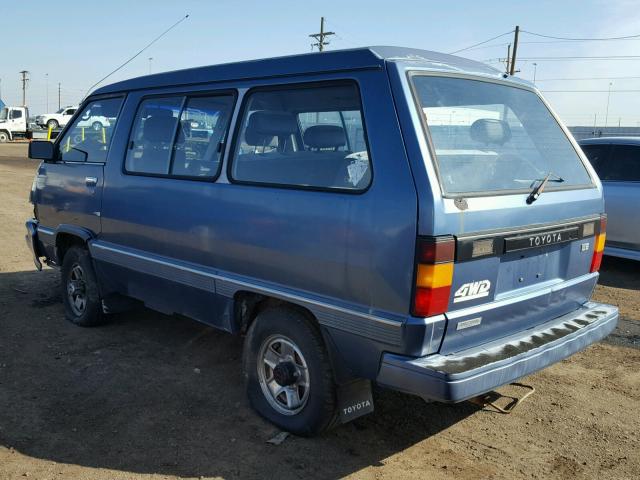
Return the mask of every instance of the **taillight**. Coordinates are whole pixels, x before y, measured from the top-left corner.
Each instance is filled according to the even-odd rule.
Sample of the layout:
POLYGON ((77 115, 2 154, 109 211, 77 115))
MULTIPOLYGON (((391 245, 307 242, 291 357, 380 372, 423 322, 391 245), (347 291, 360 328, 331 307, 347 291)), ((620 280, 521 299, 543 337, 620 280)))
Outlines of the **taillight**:
POLYGON ((440 236, 438 237, 422 237, 418 238, 416 257, 415 292, 413 302, 412 315, 420 317, 432 316, 446 312, 448 306, 453 275, 455 252, 455 239, 451 236, 440 236))
POLYGON ((601 265, 604 248, 606 237, 606 231, 607 219, 606 215, 602 215, 600 219, 598 232, 596 233, 594 243, 594 248, 593 255, 590 268, 590 272, 595 272, 599 271, 601 265))

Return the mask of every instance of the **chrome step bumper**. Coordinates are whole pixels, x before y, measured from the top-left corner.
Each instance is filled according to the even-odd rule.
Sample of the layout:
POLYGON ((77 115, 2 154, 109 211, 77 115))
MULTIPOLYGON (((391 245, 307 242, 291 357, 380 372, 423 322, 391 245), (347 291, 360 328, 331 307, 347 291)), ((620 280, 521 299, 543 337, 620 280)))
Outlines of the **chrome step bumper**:
POLYGON ((617 326, 618 310, 615 306, 588 302, 581 308, 539 326, 481 346, 447 355, 435 355, 413 358, 388 353, 384 355, 376 381, 380 384, 391 388, 420 396, 425 399, 446 402, 460 402, 489 391, 562 360, 607 336, 617 326))

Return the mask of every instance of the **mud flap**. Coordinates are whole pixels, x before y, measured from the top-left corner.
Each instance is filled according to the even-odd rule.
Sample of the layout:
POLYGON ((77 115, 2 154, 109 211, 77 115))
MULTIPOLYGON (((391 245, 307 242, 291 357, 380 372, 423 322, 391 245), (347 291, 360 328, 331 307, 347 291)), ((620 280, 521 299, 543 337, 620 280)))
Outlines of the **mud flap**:
POLYGON ((338 386, 338 404, 340 415, 340 420, 343 424, 369 413, 373 412, 374 408, 372 395, 371 380, 359 379, 348 383, 338 386))

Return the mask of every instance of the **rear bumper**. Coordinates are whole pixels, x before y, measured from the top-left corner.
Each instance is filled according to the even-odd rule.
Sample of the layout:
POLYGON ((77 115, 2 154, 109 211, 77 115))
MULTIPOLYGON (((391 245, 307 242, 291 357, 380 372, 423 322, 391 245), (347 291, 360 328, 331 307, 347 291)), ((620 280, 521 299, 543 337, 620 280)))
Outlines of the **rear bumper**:
POLYGON ((391 388, 420 396, 427 400, 446 402, 459 402, 484 393, 553 364, 581 350, 605 337, 614 330, 618 319, 618 309, 612 306, 590 302, 579 309, 537 327, 486 345, 448 355, 430 355, 425 357, 413 358, 387 353, 383 357, 376 381, 380 384, 391 388))

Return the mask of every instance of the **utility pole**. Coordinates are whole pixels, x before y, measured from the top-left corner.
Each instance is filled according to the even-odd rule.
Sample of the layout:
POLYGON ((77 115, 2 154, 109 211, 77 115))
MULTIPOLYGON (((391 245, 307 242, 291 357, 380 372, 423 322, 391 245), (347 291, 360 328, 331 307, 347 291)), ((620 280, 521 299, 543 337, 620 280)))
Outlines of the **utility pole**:
POLYGON ((148 59, 149 63, 149 74, 153 73, 152 72, 152 65, 153 57, 149 57, 148 59))
POLYGON ((506 67, 506 71, 505 69, 506 74, 509 74, 510 68, 511 47, 511 44, 508 44, 506 60, 505 58, 506 67))
POLYGON ((61 106, 61 84, 62 83, 58 82, 58 110, 60 110, 61 106))
POLYGON ((26 107, 26 93, 27 83, 29 79, 28 76, 29 72, 25 70, 18 73, 20 73, 22 77, 22 79, 21 77, 22 85, 22 106, 26 107))
POLYGON ((533 78, 533 83, 535 86, 536 79, 537 67, 537 63, 534 62, 533 65, 534 69, 533 78))
POLYGON ((46 91, 46 111, 48 114, 49 110, 49 100, 48 81, 48 73, 45 73, 46 91))
POLYGON ((611 81, 609 84, 608 91, 606 108, 605 121, 604 129, 605 128, 606 129, 608 125, 608 116, 610 100, 611 88, 613 83, 611 81))
POLYGON ((519 36, 519 26, 516 26, 515 28, 513 49, 511 61, 509 73, 512 77, 514 75, 517 55, 518 42, 519 36))
POLYGON ((312 49, 315 45, 321 53, 324 49, 324 46, 328 45, 331 42, 325 41, 325 37, 332 36, 330 35, 335 35, 335 32, 324 32, 324 17, 321 17, 320 31, 319 33, 308 35, 317 41, 317 43, 312 44, 312 49))

